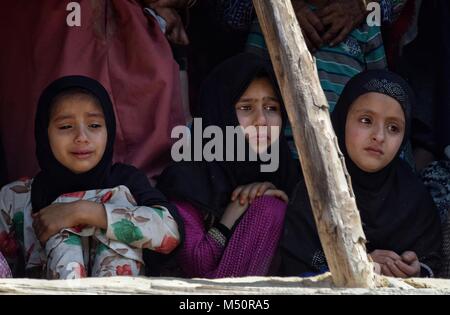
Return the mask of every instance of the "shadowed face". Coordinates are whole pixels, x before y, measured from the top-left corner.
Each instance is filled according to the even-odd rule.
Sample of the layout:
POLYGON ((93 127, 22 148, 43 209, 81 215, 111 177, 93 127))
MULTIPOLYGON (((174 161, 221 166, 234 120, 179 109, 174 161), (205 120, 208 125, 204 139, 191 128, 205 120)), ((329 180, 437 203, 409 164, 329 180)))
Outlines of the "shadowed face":
POLYGON ((254 151, 259 153, 266 152, 268 146, 277 140, 279 136, 282 123, 281 106, 277 95, 269 79, 265 77, 254 79, 247 89, 235 105, 236 113, 240 126, 245 129, 252 130, 248 127, 255 127, 255 132, 250 132, 246 136, 250 144, 254 151), (271 133, 271 127, 279 127, 277 132, 271 133))

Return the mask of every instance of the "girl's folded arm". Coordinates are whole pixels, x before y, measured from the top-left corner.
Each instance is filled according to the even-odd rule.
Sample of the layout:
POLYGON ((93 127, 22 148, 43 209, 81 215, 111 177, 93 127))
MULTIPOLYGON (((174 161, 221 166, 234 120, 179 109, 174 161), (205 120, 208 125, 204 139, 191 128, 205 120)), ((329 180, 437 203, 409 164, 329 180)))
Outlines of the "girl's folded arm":
POLYGON ((201 213, 191 205, 185 202, 175 202, 179 213, 182 218, 184 223, 185 235, 183 244, 178 253, 178 257, 181 267, 188 277, 208 277, 219 266, 225 247, 226 238, 214 227, 209 230, 206 229, 201 213))
POLYGON ((145 206, 135 206, 123 208, 119 208, 111 203, 104 203, 104 205, 107 221, 107 229, 106 236, 110 239, 122 242, 136 248, 150 249, 165 254, 169 253, 177 247, 180 241, 180 235, 177 224, 167 208, 157 205, 151 207, 145 206))

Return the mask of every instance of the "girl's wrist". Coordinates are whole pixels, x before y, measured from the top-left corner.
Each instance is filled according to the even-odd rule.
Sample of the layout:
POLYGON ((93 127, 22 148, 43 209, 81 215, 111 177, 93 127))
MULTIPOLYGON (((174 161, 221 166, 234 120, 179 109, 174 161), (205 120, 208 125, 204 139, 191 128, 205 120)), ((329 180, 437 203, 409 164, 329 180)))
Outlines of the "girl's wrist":
POLYGON ((88 225, 89 223, 89 211, 87 211, 88 205, 89 202, 84 200, 78 200, 80 201, 76 201, 76 211, 73 212, 74 216, 74 222, 78 225, 88 225))
POLYGON ((233 226, 235 221, 234 221, 230 219, 221 217, 223 218, 220 220, 220 224, 221 224, 228 228, 229 229, 231 229, 233 226))
POLYGON ((78 223, 77 225, 87 225, 94 226, 98 228, 105 229, 107 228, 107 220, 106 211, 103 205, 92 201, 80 200, 77 206, 77 217, 76 219, 78 223))

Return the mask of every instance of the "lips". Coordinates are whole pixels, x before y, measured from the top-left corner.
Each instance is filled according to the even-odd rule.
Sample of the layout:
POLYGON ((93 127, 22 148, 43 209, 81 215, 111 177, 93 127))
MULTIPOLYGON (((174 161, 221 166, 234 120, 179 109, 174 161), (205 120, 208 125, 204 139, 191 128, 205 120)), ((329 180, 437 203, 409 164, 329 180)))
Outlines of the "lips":
POLYGON ((382 151, 380 148, 374 147, 369 147, 364 150, 371 154, 380 156, 384 155, 383 149, 382 151))
POLYGON ((270 139, 270 137, 267 133, 263 132, 259 132, 255 134, 253 134, 249 137, 252 139, 264 140, 262 139, 270 139))
POLYGON ((94 151, 85 150, 82 150, 78 151, 73 151, 70 153, 78 159, 86 159, 92 156, 94 152, 94 151))

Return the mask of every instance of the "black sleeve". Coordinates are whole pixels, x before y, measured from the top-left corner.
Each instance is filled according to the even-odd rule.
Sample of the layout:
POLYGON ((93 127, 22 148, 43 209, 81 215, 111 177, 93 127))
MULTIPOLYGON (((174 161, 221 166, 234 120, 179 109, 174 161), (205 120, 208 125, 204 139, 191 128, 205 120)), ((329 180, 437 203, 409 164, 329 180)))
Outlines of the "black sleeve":
POLYGON ((425 188, 424 189, 422 200, 420 206, 423 209, 429 209, 426 213, 427 215, 421 219, 420 216, 416 218, 418 222, 421 222, 422 226, 422 234, 414 249, 422 265, 421 272, 421 276, 428 277, 436 276, 441 268, 442 260, 442 228, 437 209, 431 196, 425 188))
POLYGON ((224 235, 227 240, 229 240, 232 234, 232 231, 224 225, 217 221, 214 225, 215 228, 223 235, 224 235))

